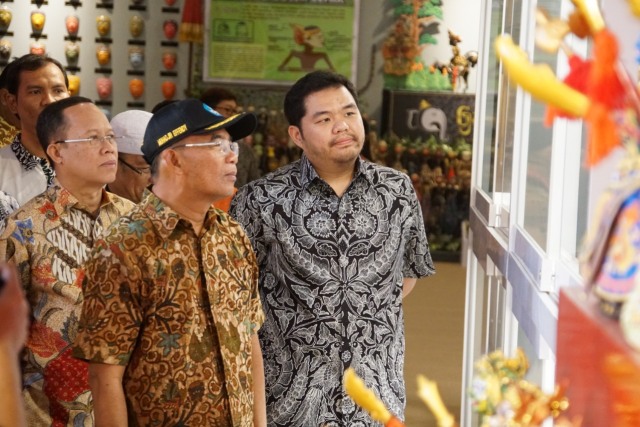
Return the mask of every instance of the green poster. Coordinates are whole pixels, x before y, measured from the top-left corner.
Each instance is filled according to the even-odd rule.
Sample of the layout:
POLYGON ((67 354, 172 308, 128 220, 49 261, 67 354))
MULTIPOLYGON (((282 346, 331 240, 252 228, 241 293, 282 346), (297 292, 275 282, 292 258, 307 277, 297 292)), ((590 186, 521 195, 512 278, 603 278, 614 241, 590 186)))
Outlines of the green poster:
POLYGON ((289 85, 311 70, 335 70, 353 80, 355 75, 356 42, 358 10, 358 0, 208 0, 206 4, 206 33, 204 63, 204 81, 222 81, 244 83, 289 85))

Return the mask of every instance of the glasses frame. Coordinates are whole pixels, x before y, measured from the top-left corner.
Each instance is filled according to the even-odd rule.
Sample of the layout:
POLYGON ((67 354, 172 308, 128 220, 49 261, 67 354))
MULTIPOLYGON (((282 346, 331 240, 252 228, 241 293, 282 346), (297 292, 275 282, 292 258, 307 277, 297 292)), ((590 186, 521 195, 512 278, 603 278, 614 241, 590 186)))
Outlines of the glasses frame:
POLYGON ((100 137, 93 137, 73 139, 59 140, 53 142, 54 144, 67 143, 72 143, 89 142, 91 145, 96 146, 100 143, 107 141, 111 145, 115 145, 117 140, 123 138, 120 136, 107 135, 100 137))
POLYGON ((122 157, 118 156, 118 161, 122 163, 131 170, 138 174, 139 175, 149 175, 151 172, 151 167, 149 166, 143 168, 139 168, 132 165, 125 161, 122 157))
POLYGON ((206 146, 215 147, 221 147, 221 157, 226 157, 230 153, 234 153, 238 158, 239 154, 239 146, 238 142, 225 139, 219 139, 215 141, 204 142, 198 143, 190 143, 170 148, 196 147, 208 147, 206 146), (228 143, 228 149, 223 145, 226 141, 228 143))

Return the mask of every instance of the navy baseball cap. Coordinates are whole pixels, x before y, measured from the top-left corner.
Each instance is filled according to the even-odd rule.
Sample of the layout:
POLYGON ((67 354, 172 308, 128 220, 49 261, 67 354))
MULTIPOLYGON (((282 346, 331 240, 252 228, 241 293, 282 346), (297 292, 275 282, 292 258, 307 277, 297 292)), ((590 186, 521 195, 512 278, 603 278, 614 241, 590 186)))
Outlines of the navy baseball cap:
POLYGON ((257 117, 252 113, 242 113, 226 118, 207 105, 196 99, 187 99, 172 103, 158 110, 149 121, 144 135, 142 149, 145 160, 150 164, 158 154, 188 136, 205 133, 221 129, 225 129, 230 135, 233 141, 239 140, 249 135, 257 128, 257 117))

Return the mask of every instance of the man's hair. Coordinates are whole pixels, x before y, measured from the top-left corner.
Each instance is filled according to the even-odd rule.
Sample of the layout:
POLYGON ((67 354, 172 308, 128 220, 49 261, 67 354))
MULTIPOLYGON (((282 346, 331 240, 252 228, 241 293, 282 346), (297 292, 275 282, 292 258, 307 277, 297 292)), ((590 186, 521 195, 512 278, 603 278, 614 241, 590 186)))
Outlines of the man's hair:
POLYGON ((0 74, 0 89, 7 89, 9 71, 13 68, 15 61, 11 61, 13 62, 10 62, 5 66, 0 74))
POLYGON ((79 104, 88 103, 93 104, 93 101, 87 98, 78 96, 72 96, 74 97, 64 98, 50 104, 45 107, 38 117, 36 127, 36 131, 39 142, 45 152, 53 139, 58 138, 61 133, 65 130, 67 125, 64 113, 66 109, 79 104))
POLYGON ((49 64, 54 64, 60 70, 64 77, 66 87, 68 88, 69 84, 67 75, 61 63, 51 57, 33 54, 27 54, 14 60, 8 65, 9 69, 6 78, 6 87, 9 93, 10 93, 16 96, 21 83, 20 79, 23 71, 35 71, 49 64))
POLYGON ((335 88, 344 86, 353 97, 357 105, 358 102, 357 93, 352 83, 344 76, 333 72, 317 70, 309 73, 297 81, 289 90, 285 96, 284 105, 284 113, 290 125, 300 128, 300 123, 306 112, 305 102, 307 97, 312 94, 328 88, 335 88))
POLYGON ((231 100, 237 102, 236 96, 230 91, 224 88, 220 87, 214 87, 205 91, 201 96, 200 101, 215 109, 216 106, 222 101, 227 100, 231 100))

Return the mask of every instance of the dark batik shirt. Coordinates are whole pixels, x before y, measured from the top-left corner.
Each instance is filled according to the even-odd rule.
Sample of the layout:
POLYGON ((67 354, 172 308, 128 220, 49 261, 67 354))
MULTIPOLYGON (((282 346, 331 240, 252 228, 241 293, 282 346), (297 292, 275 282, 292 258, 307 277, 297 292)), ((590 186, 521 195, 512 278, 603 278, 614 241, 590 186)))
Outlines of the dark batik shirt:
POLYGON ((270 426, 361 426, 377 424, 346 395, 342 386, 342 377, 346 368, 353 367, 393 413, 403 417, 405 398, 403 374, 404 336, 402 301, 403 277, 419 278, 434 273, 420 208, 409 178, 400 172, 365 161, 358 161, 354 179, 342 197, 338 197, 328 184, 320 178, 307 158, 303 158, 241 188, 233 200, 230 213, 243 224, 256 252, 259 269, 259 285, 266 318, 260 336, 264 357, 268 420, 270 426))

